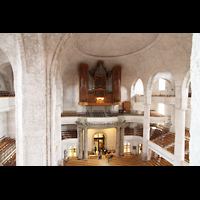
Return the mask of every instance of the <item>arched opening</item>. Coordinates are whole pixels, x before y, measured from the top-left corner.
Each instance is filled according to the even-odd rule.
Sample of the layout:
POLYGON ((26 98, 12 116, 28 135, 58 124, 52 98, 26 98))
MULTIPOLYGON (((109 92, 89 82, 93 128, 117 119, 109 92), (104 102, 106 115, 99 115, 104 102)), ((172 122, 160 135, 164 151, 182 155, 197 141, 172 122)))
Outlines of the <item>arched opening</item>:
POLYGON ((141 79, 138 79, 138 80, 135 85, 135 93, 139 95, 143 95, 144 93, 144 89, 143 84, 141 79))
POLYGON ((172 109, 173 109, 171 104, 166 104, 165 102, 171 100, 163 99, 155 99, 158 97, 175 97, 175 80, 172 74, 168 71, 163 71, 155 73, 151 76, 149 84, 151 92, 151 97, 153 97, 150 109, 151 110, 151 114, 158 115, 165 115, 170 116, 171 114, 172 109), (156 101, 158 102, 160 103, 156 103, 156 101))
POLYGON ((131 88, 131 101, 132 111, 139 114, 144 110, 143 105, 143 103, 139 101, 140 96, 144 95, 144 88, 142 80, 138 78, 135 78, 133 82, 131 88))
POLYGON ((103 152, 103 149, 107 149, 107 145, 106 141, 107 143, 106 138, 107 140, 106 134, 102 132, 97 132, 99 133, 95 133, 93 136, 93 150, 95 154, 95 146, 96 148, 96 154, 97 152, 102 150, 103 152))
POLYGON ((14 80, 14 76, 13 69, 9 60, 6 54, 0 49, 0 103, 0 155, 0 165, 7 166, 16 166, 16 129, 15 110, 15 99, 14 80))
POLYGON ((144 93, 144 89, 142 80, 138 78, 136 78, 133 82, 131 88, 131 98, 135 96, 136 95, 143 95, 144 93))

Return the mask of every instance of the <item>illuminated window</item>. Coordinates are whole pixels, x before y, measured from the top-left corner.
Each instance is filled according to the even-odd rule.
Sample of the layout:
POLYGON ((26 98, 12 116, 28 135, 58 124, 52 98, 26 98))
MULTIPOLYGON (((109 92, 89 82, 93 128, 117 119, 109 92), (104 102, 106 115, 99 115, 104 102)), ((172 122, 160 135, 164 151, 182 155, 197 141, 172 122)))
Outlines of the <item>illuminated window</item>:
POLYGON ((165 90, 165 80, 163 79, 159 79, 159 90, 165 90))
POLYGON ((163 116, 164 114, 164 104, 163 103, 159 103, 158 106, 158 113, 162 114, 163 116))
POLYGON ((129 152, 130 152, 130 143, 128 142, 126 143, 124 143, 124 153, 129 152))
POLYGON ((99 134, 96 134, 95 133, 94 138, 103 138, 103 134, 101 133, 97 133, 99 134))
POLYGON ((144 94, 143 91, 144 90, 142 81, 140 80, 142 79, 139 79, 136 84, 135 86, 135 90, 136 94, 143 95, 144 94))

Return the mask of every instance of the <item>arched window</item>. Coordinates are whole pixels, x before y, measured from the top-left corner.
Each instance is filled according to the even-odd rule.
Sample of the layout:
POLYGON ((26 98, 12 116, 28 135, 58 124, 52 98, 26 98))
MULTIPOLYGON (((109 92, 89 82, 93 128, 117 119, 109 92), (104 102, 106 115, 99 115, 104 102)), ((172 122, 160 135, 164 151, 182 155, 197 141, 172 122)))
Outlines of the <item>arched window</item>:
POLYGON ((163 79, 159 79, 159 91, 161 91, 165 90, 165 82, 167 82, 163 79))
POLYGON ((144 93, 143 83, 142 83, 141 79, 138 79, 137 83, 136 81, 135 89, 135 93, 141 95, 145 94, 144 93))

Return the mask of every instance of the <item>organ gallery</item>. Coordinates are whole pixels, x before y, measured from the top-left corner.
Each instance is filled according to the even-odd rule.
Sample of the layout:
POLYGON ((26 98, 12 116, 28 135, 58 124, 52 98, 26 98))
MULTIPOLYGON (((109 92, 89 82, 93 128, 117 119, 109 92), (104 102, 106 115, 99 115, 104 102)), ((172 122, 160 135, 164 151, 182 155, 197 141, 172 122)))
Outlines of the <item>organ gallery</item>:
POLYGON ((121 105, 121 68, 123 68, 119 65, 113 66, 112 70, 111 71, 107 71, 103 64, 104 64, 103 61, 98 61, 97 65, 94 69, 90 70, 88 70, 89 66, 88 65, 84 63, 79 65, 79 105, 93 106, 97 105, 101 106, 120 105, 121 105))

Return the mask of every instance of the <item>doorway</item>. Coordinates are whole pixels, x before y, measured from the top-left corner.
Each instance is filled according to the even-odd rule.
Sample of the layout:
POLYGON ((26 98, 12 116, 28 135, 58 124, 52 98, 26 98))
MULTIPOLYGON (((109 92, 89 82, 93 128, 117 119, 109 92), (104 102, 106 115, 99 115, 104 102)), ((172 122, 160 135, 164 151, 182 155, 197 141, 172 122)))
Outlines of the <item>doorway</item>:
POLYGON ((69 157, 72 158, 77 157, 76 148, 75 146, 70 146, 69 151, 69 157))
POLYGON ((125 142, 124 145, 124 153, 130 153, 131 152, 130 149, 130 143, 129 142, 125 142))
POLYGON ((94 149, 96 146, 96 150, 99 151, 100 151, 100 150, 105 148, 105 137, 103 133, 98 133, 94 135, 94 149))

